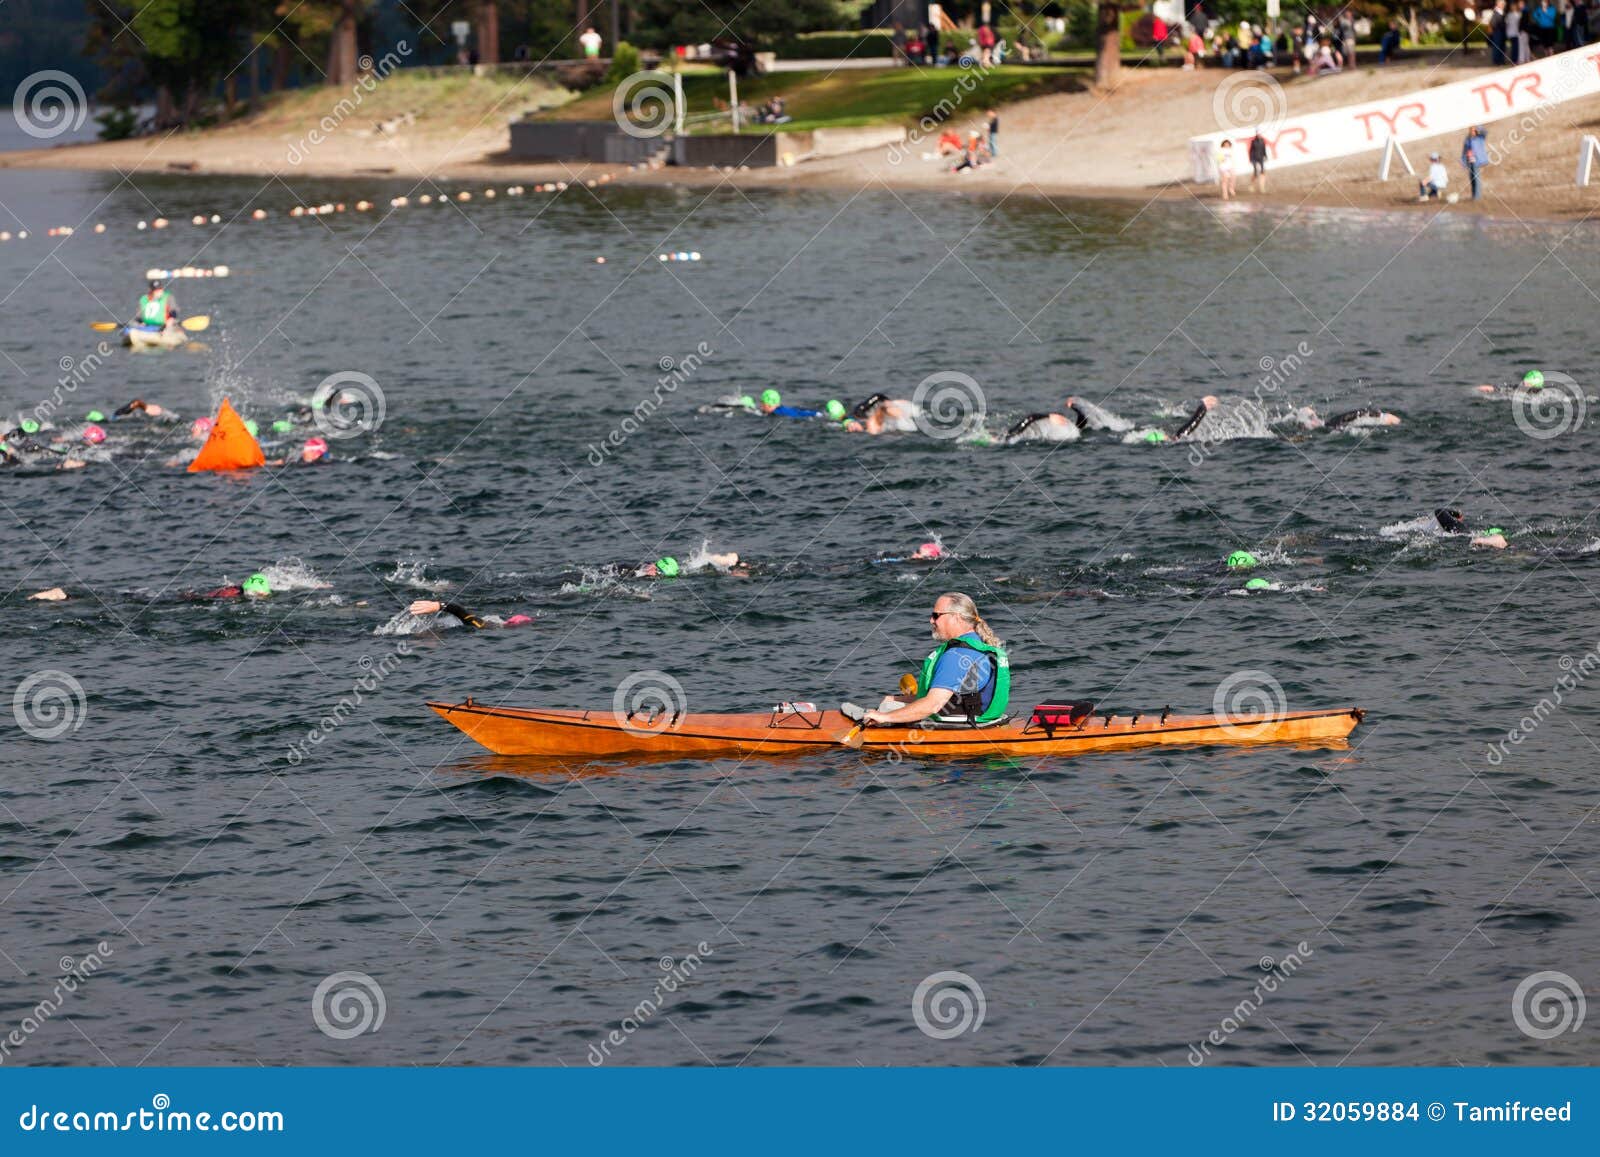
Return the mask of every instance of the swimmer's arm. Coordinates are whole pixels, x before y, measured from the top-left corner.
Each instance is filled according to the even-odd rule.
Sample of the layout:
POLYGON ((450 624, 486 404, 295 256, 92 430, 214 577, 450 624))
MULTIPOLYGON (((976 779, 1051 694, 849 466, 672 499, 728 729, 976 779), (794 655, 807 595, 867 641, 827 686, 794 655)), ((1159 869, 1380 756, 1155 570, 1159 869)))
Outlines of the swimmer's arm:
POLYGON ((1184 438, 1194 431, 1209 411, 1209 404, 1203 400, 1186 422, 1173 436, 1176 439, 1184 438))
POLYGON ((436 600, 419 599, 412 602, 408 608, 409 613, 419 616, 442 613, 451 615, 464 625, 474 629, 482 629, 486 624, 482 618, 456 603, 443 603, 436 600))

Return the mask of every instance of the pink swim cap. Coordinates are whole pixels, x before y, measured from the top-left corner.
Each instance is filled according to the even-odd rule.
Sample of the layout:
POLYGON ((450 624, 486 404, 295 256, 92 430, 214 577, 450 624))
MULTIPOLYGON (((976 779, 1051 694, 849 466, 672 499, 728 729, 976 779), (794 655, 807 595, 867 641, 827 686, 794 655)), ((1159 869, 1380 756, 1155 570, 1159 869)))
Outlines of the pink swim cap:
POLYGON ((203 416, 195 419, 191 425, 191 438, 200 439, 208 436, 214 421, 208 416, 203 416))
POLYGON ((91 444, 99 444, 105 441, 107 436, 105 430, 97 424, 89 424, 83 429, 82 434, 83 439, 91 444))
POLYGON ((306 440, 302 448, 302 460, 313 463, 330 452, 327 442, 319 436, 314 436, 306 440))
POLYGON ((937 559, 942 557, 943 553, 942 546, 936 542, 926 542, 918 546, 914 556, 921 559, 937 559))
POLYGON ((524 614, 514 614, 505 620, 506 627, 532 624, 535 620, 529 616, 524 614))

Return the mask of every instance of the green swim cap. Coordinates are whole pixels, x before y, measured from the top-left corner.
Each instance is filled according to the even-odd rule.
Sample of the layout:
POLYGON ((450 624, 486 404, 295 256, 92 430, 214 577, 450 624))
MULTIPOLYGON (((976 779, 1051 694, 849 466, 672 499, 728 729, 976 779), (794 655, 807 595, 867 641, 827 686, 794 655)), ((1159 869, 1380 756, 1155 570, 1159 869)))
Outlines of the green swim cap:
POLYGON ((1226 565, 1231 569, 1249 569, 1258 565, 1258 560, 1250 552, 1243 550, 1232 552, 1227 558, 1226 565))
POLYGON ((19 425, 23 433, 28 434, 37 433, 40 429, 40 425, 36 420, 24 418, 19 425))
POLYGON ((243 424, 248 433, 253 437, 257 436, 259 428, 257 422, 253 419, 245 419, 243 424))
POLYGON ((292 431, 293 427, 293 423, 286 419, 278 419, 273 422, 272 427, 273 432, 278 433, 284 433, 292 431))
POLYGON ((252 574, 243 582, 241 590, 248 595, 270 595, 272 591, 269 581, 264 574, 257 572, 252 574))
POLYGON ((1505 535, 1503 529, 1498 527, 1490 527, 1485 533, 1486 536, 1505 535))
POLYGON ((1270 588, 1270 582, 1264 578, 1256 577, 1247 581, 1244 588, 1248 590, 1266 589, 1270 588))
POLYGON ((1544 376, 1540 370, 1535 369, 1527 372, 1522 379, 1522 386, 1529 389, 1538 389, 1543 387, 1544 383, 1544 376))
POLYGON ((91 422, 100 422, 106 420, 105 415, 99 410, 91 409, 85 416, 85 420, 91 422))
POLYGON ((760 400, 762 405, 775 407, 781 405, 781 397, 779 392, 775 389, 768 388, 761 393, 760 400))
POLYGON ((1148 443, 1154 444, 1167 442, 1167 436, 1164 431, 1156 430, 1151 430, 1145 434, 1143 440, 1148 443))
POLYGON ((677 577, 680 571, 679 563, 675 558, 667 556, 656 560, 656 566, 658 577, 677 577))
POLYGON ((747 409, 755 409, 757 404, 754 398, 749 395, 741 395, 738 400, 738 404, 747 409))
POLYGON ((825 412, 830 419, 836 421, 843 421, 847 416, 848 412, 843 403, 836 399, 827 401, 825 408, 825 412))

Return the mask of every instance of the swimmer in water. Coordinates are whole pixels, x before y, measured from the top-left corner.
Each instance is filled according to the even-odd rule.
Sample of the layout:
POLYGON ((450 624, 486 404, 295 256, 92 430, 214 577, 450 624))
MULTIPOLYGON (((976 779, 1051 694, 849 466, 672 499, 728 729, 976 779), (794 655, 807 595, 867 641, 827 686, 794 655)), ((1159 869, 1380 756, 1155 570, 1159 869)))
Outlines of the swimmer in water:
POLYGON ((1154 444, 1183 440, 1193 434, 1213 408, 1219 404, 1216 396, 1206 395, 1200 402, 1197 408, 1177 431, 1171 434, 1158 428, 1138 429, 1129 431, 1122 439, 1123 443, 1143 442, 1154 444))
POLYGON ((859 422, 866 433, 876 435, 890 432, 899 433, 916 432, 917 405, 909 399, 891 399, 881 393, 876 393, 854 406, 852 416, 859 422))
POLYGON ((1080 430, 1085 432, 1102 431, 1117 433, 1125 433, 1133 429, 1136 424, 1132 421, 1076 396, 1069 396, 1066 400, 1066 414, 1073 418, 1080 430))
POLYGON ((910 556, 894 556, 880 555, 871 560, 873 565, 932 562, 938 562, 949 556, 939 541, 929 541, 920 544, 910 556))
POLYGON ((268 461, 266 465, 279 466, 287 464, 308 464, 325 463, 330 461, 328 443, 321 436, 313 436, 305 441, 297 455, 292 458, 287 457, 268 461))
POLYGON ((262 572, 254 572, 240 584, 223 586, 210 591, 188 593, 181 597, 192 601, 243 599, 254 600, 270 597, 273 592, 270 582, 262 572))
POLYGON ((142 399, 136 398, 113 412, 111 420, 122 420, 132 418, 145 418, 166 422, 177 421, 179 416, 175 413, 156 403, 148 403, 142 399))
POLYGON ((825 416, 822 411, 806 409, 783 405, 780 393, 775 389, 769 388, 762 392, 758 409, 763 415, 799 419, 819 418, 825 416))
POLYGON ((456 603, 425 599, 417 599, 407 607, 409 613, 417 617, 445 614, 454 618, 464 626, 476 630, 491 627, 515 627, 533 625, 537 620, 529 615, 518 613, 503 619, 496 616, 480 616, 456 603))
POLYGON ((1503 550, 1509 546, 1503 530, 1498 527, 1491 527, 1480 533, 1473 531, 1466 522, 1460 509, 1440 508, 1434 512, 1435 518, 1443 532, 1448 535, 1470 535, 1469 545, 1503 550))
POLYGON ((1035 413, 1027 415, 1008 429, 1002 437, 1002 444, 1009 444, 1021 441, 1067 442, 1079 440, 1084 420, 1075 410, 1068 414, 1050 413, 1035 413))
POLYGON ((1322 428, 1331 433, 1350 428, 1368 428, 1376 426, 1395 426, 1401 424, 1401 419, 1396 415, 1372 406, 1365 406, 1336 415, 1326 420, 1322 428))

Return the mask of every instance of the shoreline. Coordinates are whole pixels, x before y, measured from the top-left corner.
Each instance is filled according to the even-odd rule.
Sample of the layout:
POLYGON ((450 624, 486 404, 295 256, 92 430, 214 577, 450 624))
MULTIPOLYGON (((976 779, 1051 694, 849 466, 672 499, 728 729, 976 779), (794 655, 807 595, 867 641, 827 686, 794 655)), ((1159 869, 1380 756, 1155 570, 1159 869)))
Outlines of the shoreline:
MULTIPOLYGON (((1235 78, 1207 72, 1137 72, 1112 92, 1053 94, 1002 107, 998 158, 970 173, 955 174, 929 155, 929 140, 900 147, 898 164, 887 147, 766 169, 641 169, 590 162, 519 162, 507 158, 507 129, 495 106, 468 128, 434 125, 387 137, 356 128, 294 160, 290 151, 301 136, 294 125, 260 117, 223 128, 112 142, 89 142, 0 154, 0 171, 38 169, 171 176, 276 178, 292 196, 292 179, 413 181, 416 191, 437 192, 429 184, 594 182, 618 187, 765 190, 826 190, 852 194, 869 189, 1028 198, 1201 204, 1217 212, 1222 205, 1216 187, 1186 180, 1188 139, 1215 128, 1221 86, 1235 78)), ((1402 171, 1388 183, 1377 181, 1380 149, 1335 161, 1268 172, 1269 193, 1251 194, 1243 174, 1236 206, 1273 209, 1322 208, 1460 214, 1504 224, 1581 222, 1600 211, 1600 189, 1579 189, 1572 177, 1579 141, 1600 117, 1600 97, 1567 102, 1486 176, 1484 200, 1418 203, 1410 193, 1415 179, 1402 171)), ((1389 96, 1478 73, 1483 66, 1473 63, 1358 70, 1313 81, 1253 74, 1253 83, 1299 113, 1389 96)), ((1454 161, 1460 144, 1451 137, 1419 141, 1406 147, 1413 165, 1425 170, 1430 149, 1445 156, 1457 193, 1466 175, 1454 161)))

